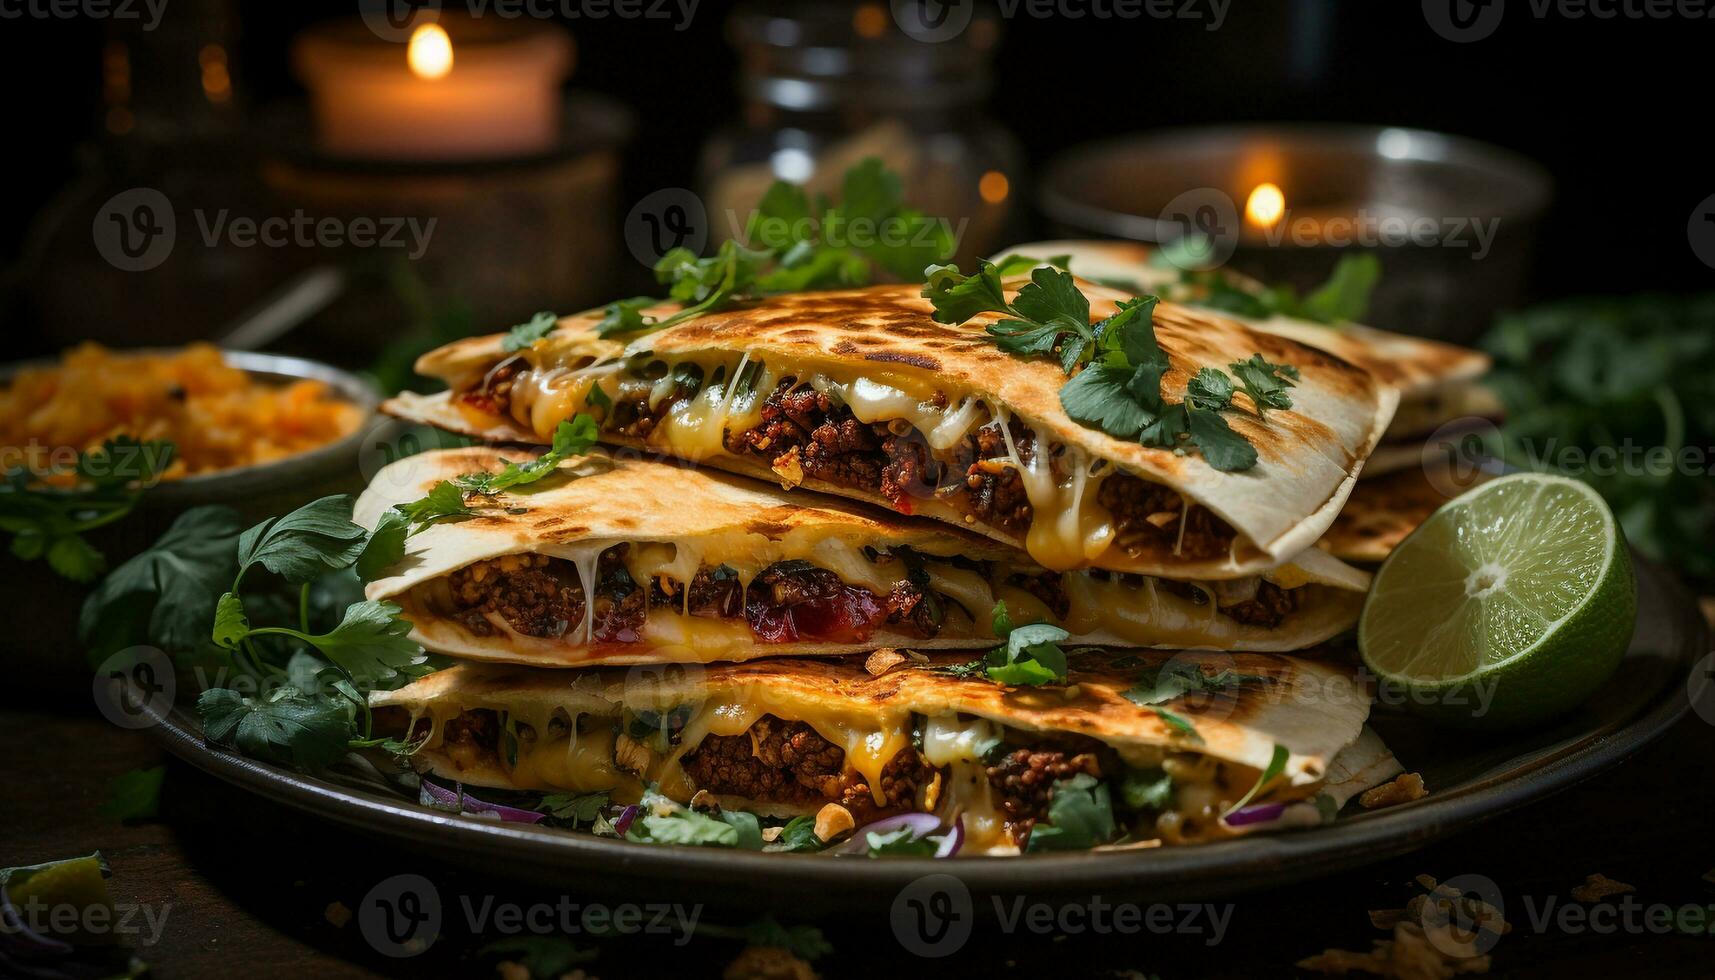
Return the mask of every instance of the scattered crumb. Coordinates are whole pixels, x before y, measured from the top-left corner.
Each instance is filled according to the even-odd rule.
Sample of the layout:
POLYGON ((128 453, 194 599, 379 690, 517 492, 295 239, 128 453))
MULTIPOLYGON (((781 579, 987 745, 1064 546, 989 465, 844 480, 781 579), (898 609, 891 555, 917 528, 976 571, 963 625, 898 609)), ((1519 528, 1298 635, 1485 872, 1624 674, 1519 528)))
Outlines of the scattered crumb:
POLYGON ((818 980, 818 975, 810 964, 784 948, 768 946, 748 946, 723 970, 723 980, 818 980))
POLYGON ((780 837, 784 830, 784 826, 765 827, 761 833, 762 839, 768 843, 776 842, 780 837))
POLYGON ((1587 876, 1584 884, 1573 888, 1570 895, 1579 902, 1598 902, 1609 896, 1636 892, 1635 886, 1612 880, 1599 872, 1587 876))
POLYGON ((1298 967, 1309 972, 1342 975, 1355 972, 1405 980, 1443 980, 1460 974, 1488 972, 1492 963, 1488 955, 1479 953, 1478 941, 1486 933, 1501 936, 1512 930, 1497 909, 1438 884, 1432 876, 1418 875, 1415 881, 1428 892, 1414 897, 1403 909, 1370 910, 1371 925, 1391 931, 1391 938, 1374 940, 1372 949, 1366 952, 1331 949, 1299 961, 1298 967), (1476 923, 1476 932, 1467 931, 1470 923, 1476 923))
POLYGON ((881 676, 891 669, 905 662, 908 658, 896 649, 888 648, 880 648, 870 654, 865 663, 865 669, 872 676, 881 676))
POLYGON ((324 911, 324 919, 336 928, 344 928, 352 918, 352 911, 340 901, 334 901, 328 905, 324 911))
POLYGON ((1417 773, 1404 773, 1388 783, 1365 791, 1359 798, 1360 805, 1366 809, 1373 809, 1422 799, 1427 794, 1422 777, 1417 773))
POLYGON ((789 490, 801 484, 805 475, 800 458, 798 447, 794 447, 786 453, 776 458, 771 465, 771 469, 776 475, 783 489, 789 490))

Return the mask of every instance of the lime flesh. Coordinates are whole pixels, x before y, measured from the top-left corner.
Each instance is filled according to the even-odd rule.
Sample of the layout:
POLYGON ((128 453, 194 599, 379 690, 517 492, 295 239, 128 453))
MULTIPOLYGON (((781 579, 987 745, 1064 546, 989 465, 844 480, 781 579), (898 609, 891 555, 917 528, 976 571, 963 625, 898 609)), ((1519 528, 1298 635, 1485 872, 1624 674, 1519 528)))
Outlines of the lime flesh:
POLYGON ((1383 699, 1394 695, 1408 709, 1458 727, 1511 727, 1539 722, 1570 709, 1596 692, 1619 665, 1637 618, 1632 566, 1617 524, 1606 503, 1587 485, 1568 478, 1527 472, 1488 482, 1445 504, 1396 549, 1377 574, 1360 619, 1358 638, 1364 662, 1381 680, 1383 699))

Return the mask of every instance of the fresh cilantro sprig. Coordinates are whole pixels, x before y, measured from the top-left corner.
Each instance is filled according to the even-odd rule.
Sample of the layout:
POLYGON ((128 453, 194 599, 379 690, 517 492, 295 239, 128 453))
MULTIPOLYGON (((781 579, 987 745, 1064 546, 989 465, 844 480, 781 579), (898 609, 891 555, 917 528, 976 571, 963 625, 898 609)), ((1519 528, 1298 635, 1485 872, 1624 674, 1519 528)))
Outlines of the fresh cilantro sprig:
POLYGON ((533 460, 523 463, 508 461, 500 473, 481 472, 462 474, 451 481, 457 489, 468 495, 493 496, 514 487, 534 483, 551 473, 567 458, 587 452, 598 440, 598 427, 592 415, 578 414, 571 419, 561 421, 556 428, 550 450, 533 460))
POLYGON ((595 332, 602 337, 620 337, 654 331, 749 300, 782 293, 866 285, 878 268, 900 279, 915 278, 927 265, 946 259, 955 246, 945 224, 904 206, 901 179, 872 157, 846 171, 838 203, 819 195, 813 203, 801 187, 779 180, 769 187, 747 224, 745 239, 724 241, 713 256, 701 257, 686 247, 670 249, 653 267, 657 283, 667 287, 668 299, 682 305, 676 312, 658 318, 643 311, 664 301, 642 296, 615 301, 602 308, 595 332))
POLYGON ((1220 269, 1182 269, 1174 297, 1184 302, 1253 319, 1267 319, 1274 316, 1294 318, 1332 326, 1361 320, 1369 309, 1372 293, 1380 278, 1380 263, 1376 256, 1366 253, 1342 256, 1326 283, 1301 298, 1293 287, 1287 284, 1253 287, 1242 283, 1220 269))
POLYGON ((477 512, 466 502, 470 496, 493 496, 512 488, 537 482, 550 474, 567 458, 587 452, 597 441, 598 427, 592 416, 580 414, 557 425, 550 450, 525 463, 508 461, 499 473, 483 471, 461 474, 450 480, 439 481, 422 498, 393 506, 381 515, 377 527, 355 560, 356 571, 364 582, 374 581, 403 558, 409 535, 439 521, 469 517, 477 512))
POLYGON ((556 326, 557 318, 554 313, 546 311, 536 313, 528 322, 513 326, 502 339, 501 348, 505 353, 515 353, 531 346, 548 335, 556 326))
POLYGON ((1067 683, 1068 657, 1059 644, 1071 637, 1068 631, 1050 624, 1013 625, 1004 601, 997 602, 992 614, 993 632, 1005 642, 989 652, 983 661, 986 675, 997 683, 1015 686, 1035 686, 1067 683))
POLYGON ((640 803, 641 812, 626 831, 626 839, 640 843, 727 847, 745 850, 762 850, 763 844, 759 819, 752 813, 724 810, 712 815, 688 808, 660 794, 652 788, 645 792, 640 803))
POLYGON ((91 582, 106 570, 106 557, 82 536, 124 518, 133 510, 145 489, 170 465, 176 453, 174 443, 163 441, 140 442, 126 435, 105 441, 100 448, 80 453, 70 475, 77 483, 67 490, 50 485, 46 480, 63 474, 38 474, 23 466, 11 468, 0 479, 0 531, 11 535, 9 551, 23 562, 44 559, 56 574, 76 582, 91 582))
POLYGON ((1116 827, 1109 788, 1106 783, 1086 773, 1080 773, 1069 778, 1056 782, 1051 791, 1047 816, 1033 826, 1025 848, 1030 852, 1053 850, 1084 850, 1111 841, 1115 835, 1116 827))
POLYGON ((1166 725, 1193 741, 1202 740, 1194 725, 1185 717, 1166 708, 1165 704, 1191 693, 1212 693, 1222 691, 1233 685, 1246 682, 1266 683, 1269 679, 1265 676, 1240 673, 1229 669, 1206 675, 1197 665, 1182 661, 1169 661, 1141 675, 1132 688, 1124 692, 1124 697, 1133 703, 1150 709, 1166 725))
POLYGON ((1233 408, 1233 394, 1241 387, 1253 400, 1259 419, 1265 409, 1291 407, 1286 391, 1299 377, 1292 365, 1272 365, 1259 355, 1228 366, 1239 376, 1239 382, 1217 368, 1204 367, 1190 380, 1184 400, 1170 403, 1162 393, 1162 382, 1171 365, 1155 336, 1153 317, 1159 298, 1147 295, 1119 303, 1113 315, 1092 326, 1088 303, 1069 271, 1038 265, 1034 259, 1010 256, 1000 264, 981 262, 977 274, 965 277, 955 266, 930 267, 922 295, 930 300, 936 321, 957 324, 984 313, 1003 313, 1007 317, 985 328, 1001 350, 1022 356, 1055 357, 1069 378, 1059 394, 1062 406, 1072 419, 1117 438, 1175 451, 1199 450, 1212 468, 1227 472, 1253 469, 1258 459, 1255 447, 1233 430, 1221 413, 1233 408), (1001 280, 1007 275, 1031 266, 1031 281, 1008 303, 1001 280))

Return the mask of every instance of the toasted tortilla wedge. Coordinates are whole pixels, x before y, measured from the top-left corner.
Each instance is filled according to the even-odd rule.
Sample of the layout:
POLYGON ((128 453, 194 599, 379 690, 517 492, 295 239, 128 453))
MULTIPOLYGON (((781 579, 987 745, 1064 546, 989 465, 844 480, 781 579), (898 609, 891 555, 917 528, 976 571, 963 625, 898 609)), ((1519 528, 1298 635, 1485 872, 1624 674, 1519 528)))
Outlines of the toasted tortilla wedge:
MULTIPOLYGON (((1479 351, 1354 323, 1334 327, 1278 315, 1261 321, 1226 313, 1253 328, 1275 334, 1327 352, 1369 372, 1381 384, 1400 391, 1400 404, 1379 446, 1365 466, 1364 476, 1378 476, 1415 463, 1416 442, 1449 422, 1460 418, 1498 419, 1504 411, 1499 399, 1478 380, 1490 370, 1491 358, 1479 351)), ((1133 242, 1098 240, 1055 240, 1022 244, 997 254, 996 258, 1015 254, 1043 258, 1067 256, 1072 273, 1125 291, 1152 292, 1171 298, 1180 282, 1180 270, 1155 264, 1153 247, 1133 242)))
MULTIPOLYGON (((597 454, 565 460, 552 475, 497 495, 467 497, 475 515, 433 523, 408 537, 404 559, 367 587, 368 598, 399 601, 420 643, 432 650, 464 658, 556 666, 740 660, 763 656, 845 654, 891 645, 974 650, 995 646, 991 611, 1004 600, 1015 622, 1054 622, 1073 633, 1070 643, 1293 651, 1325 640, 1353 626, 1369 576, 1315 549, 1249 580, 1203 584, 1043 570, 1014 549, 959 529, 828 498, 795 494, 705 468, 655 459, 597 454)), ((384 468, 355 506, 355 521, 374 528, 388 509, 423 497, 439 483, 534 456, 479 446, 412 456, 384 468)))
MULTIPOLYGON (((1186 579, 1240 578, 1278 565, 1309 547, 1330 523, 1393 413, 1398 395, 1348 363, 1302 344, 1191 308, 1165 304, 1155 311, 1156 337, 1172 363, 1162 388, 1170 400, 1182 400, 1187 380, 1202 366, 1220 367, 1258 355, 1300 371, 1291 410, 1225 413, 1233 429, 1255 445, 1260 462, 1242 473, 1216 471, 1202 457, 1118 440, 1071 420, 1059 402, 1065 376, 1057 362, 1002 353, 983 332, 993 314, 957 327, 936 323, 917 286, 880 286, 855 290, 794 294, 703 316, 622 344, 596 336, 600 312, 565 318, 548 337, 509 357, 499 336, 457 342, 421 358, 418 371, 447 381, 450 393, 394 398, 386 408, 399 416, 490 439, 546 442, 558 422, 581 411, 604 416, 603 441, 647 448, 792 486, 829 492, 960 525, 1028 551, 1037 562, 1054 569, 1094 568, 1186 579), (812 388, 825 399, 807 420, 779 398, 812 388)), ((1126 293, 1081 283, 1095 319, 1110 315, 1126 293)))
POLYGON ((415 759, 420 768, 469 785, 571 792, 609 791, 621 802, 637 799, 647 783, 682 803, 704 789, 727 807, 781 814, 813 811, 837 801, 861 817, 923 809, 966 820, 967 833, 991 850, 1011 848, 985 768, 996 747, 1112 752, 1122 765, 1099 763, 1103 777, 1118 777, 1124 769, 1175 773, 1174 807, 1195 808, 1164 820, 1151 811, 1138 825, 1175 843, 1228 836, 1240 830, 1213 818, 1257 782, 1279 746, 1287 750, 1283 767, 1253 803, 1307 801, 1320 790, 1340 751, 1359 740, 1370 706, 1369 693, 1349 668, 1330 662, 1265 655, 1151 651, 1132 654, 1094 652, 1073 657, 1069 687, 1016 689, 955 672, 962 658, 940 654, 872 675, 860 660, 773 659, 736 664, 574 673, 469 665, 437 673, 396 691, 372 694, 372 708, 402 710, 392 722, 427 740, 415 759), (822 742, 842 750, 809 784, 793 781, 794 762, 771 754, 770 735, 795 722, 806 726, 817 738, 794 743, 807 754, 822 742), (1182 670, 1200 672, 1210 688, 1144 705, 1126 697, 1182 670), (496 729, 509 727, 517 742, 515 763, 504 760, 496 729), (665 739, 637 728, 667 718, 665 739))
POLYGON ((1343 561, 1371 564, 1380 563, 1413 531, 1451 497, 1443 489, 1450 489, 1455 494, 1488 478, 1480 472, 1464 474, 1459 487, 1449 487, 1451 476, 1439 486, 1427 476, 1420 461, 1414 460, 1412 466, 1384 476, 1360 481, 1341 513, 1319 544, 1322 549, 1343 561))

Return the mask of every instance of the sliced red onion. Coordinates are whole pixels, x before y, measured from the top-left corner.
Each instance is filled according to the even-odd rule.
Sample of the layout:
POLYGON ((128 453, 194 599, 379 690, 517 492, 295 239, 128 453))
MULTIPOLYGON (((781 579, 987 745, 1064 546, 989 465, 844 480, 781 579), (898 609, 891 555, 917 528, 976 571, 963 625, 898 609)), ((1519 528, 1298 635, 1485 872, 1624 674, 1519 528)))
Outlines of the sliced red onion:
POLYGON ((428 779, 422 779, 420 800, 424 804, 476 815, 492 815, 502 821, 534 824, 544 819, 545 813, 485 802, 462 792, 462 783, 457 791, 441 786, 428 779))
MULTIPOLYGON (((857 829, 847 841, 833 851, 838 854, 863 856, 869 853, 868 835, 873 833, 884 834, 907 828, 912 831, 913 838, 919 839, 934 834, 942 828, 942 821, 935 814, 916 812, 887 817, 857 829)), ((938 846, 934 858, 950 857, 958 853, 964 842, 964 831, 962 821, 955 820, 950 830, 937 838, 938 846)))
POLYGON ((642 810, 638 804, 630 804, 625 807, 612 825, 614 829, 620 836, 624 836, 633 822, 642 810))
POLYGON ((1287 803, 1276 802, 1246 806, 1222 818, 1223 822, 1230 826, 1240 826, 1272 822, 1280 818, 1286 809, 1287 803))

